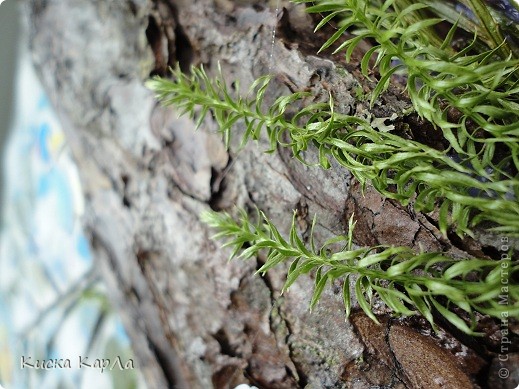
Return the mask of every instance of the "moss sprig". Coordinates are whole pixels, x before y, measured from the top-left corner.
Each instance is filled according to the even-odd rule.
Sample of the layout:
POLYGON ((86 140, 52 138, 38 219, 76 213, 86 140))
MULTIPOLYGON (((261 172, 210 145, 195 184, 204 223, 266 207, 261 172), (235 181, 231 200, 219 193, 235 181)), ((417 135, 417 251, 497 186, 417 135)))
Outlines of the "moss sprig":
POLYGON ((270 142, 270 152, 280 147, 289 147, 297 158, 304 162, 304 153, 313 144, 319 151, 319 165, 326 169, 330 167, 329 158, 333 158, 341 165, 350 170, 363 186, 369 182, 386 197, 398 200, 404 205, 413 199, 415 210, 428 212, 439 206, 440 213, 439 227, 445 235, 450 225, 454 226, 458 234, 471 234, 471 228, 483 221, 490 221, 497 224, 496 229, 511 235, 519 234, 519 204, 511 195, 519 193, 519 179, 496 180, 492 177, 479 178, 477 173, 465 164, 457 162, 445 153, 418 142, 404 139, 389 132, 378 132, 364 119, 335 112, 332 98, 326 103, 312 104, 301 109, 289 119, 286 111, 293 108, 308 94, 300 92, 280 97, 266 110, 263 106, 264 96, 271 77, 262 77, 255 81, 247 96, 232 96, 222 75, 214 79, 209 78, 203 68, 192 67, 190 75, 183 74, 178 68, 173 70, 173 79, 154 78, 146 85, 156 92, 158 99, 167 105, 175 105, 180 111, 193 117, 198 114, 197 122, 199 126, 210 111, 218 124, 225 143, 229 145, 233 127, 240 121, 245 124, 241 145, 245 144, 251 140, 258 140, 264 130, 270 142))
POLYGON ((256 257, 262 252, 266 252, 266 261, 257 272, 263 274, 282 262, 290 262, 286 281, 282 291, 286 291, 301 275, 314 272, 315 276, 313 295, 310 304, 310 310, 316 306, 326 286, 339 282, 342 286, 342 290, 346 316, 350 313, 352 305, 350 281, 354 281, 354 291, 359 306, 372 320, 377 321, 371 307, 375 293, 395 314, 409 316, 419 312, 434 326, 433 311, 437 312, 464 333, 474 334, 473 328, 450 308, 455 306, 464 311, 474 320, 474 310, 498 318, 505 313, 511 317, 519 317, 519 285, 510 284, 507 288, 508 305, 500 304, 503 282, 503 269, 506 269, 506 282, 519 270, 519 264, 513 264, 508 260, 499 261, 477 259, 455 260, 438 253, 414 253, 408 247, 388 247, 384 246, 353 248, 352 235, 354 226, 353 217, 349 220, 349 234, 331 239, 317 249, 313 237, 314 219, 308 248, 297 234, 295 212, 288 239, 284 238, 272 222, 259 210, 257 217, 258 221, 254 224, 244 210, 240 210, 237 222, 228 213, 209 211, 203 213, 200 218, 217 232, 213 238, 228 240, 223 246, 232 248, 231 257, 245 260, 256 257), (331 248, 342 244, 342 248, 335 251, 331 248))
MULTIPOLYGON (((326 14, 316 28, 321 28, 332 20, 337 20, 338 29, 320 49, 325 50, 338 42, 347 32, 354 36, 339 44, 334 53, 344 51, 348 62, 360 42, 370 39, 376 43, 364 55, 360 64, 362 72, 369 79, 372 70, 376 69, 380 73, 371 97, 372 105, 387 88, 394 73, 406 76, 406 89, 417 113, 440 129, 454 151, 482 177, 492 176, 493 180, 517 175, 509 172, 519 170, 519 79, 519 61, 500 33, 499 27, 480 0, 472 0, 467 3, 478 18, 469 25, 476 26, 474 39, 457 53, 450 48, 459 24, 456 20, 444 38, 440 40, 433 28, 445 19, 428 17, 423 13, 424 9, 444 11, 445 4, 438 5, 436 1, 413 2, 405 0, 372 1, 366 0, 294 0, 295 3, 310 3, 307 12, 326 14), (481 38, 491 48, 480 52, 476 51, 477 43, 481 38), (509 151, 496 160, 496 148, 498 144, 509 151), (370 61, 375 57, 374 67, 370 68, 370 61), (458 113, 453 120, 453 110, 458 113)), ((467 20, 460 14, 457 20, 467 20)))

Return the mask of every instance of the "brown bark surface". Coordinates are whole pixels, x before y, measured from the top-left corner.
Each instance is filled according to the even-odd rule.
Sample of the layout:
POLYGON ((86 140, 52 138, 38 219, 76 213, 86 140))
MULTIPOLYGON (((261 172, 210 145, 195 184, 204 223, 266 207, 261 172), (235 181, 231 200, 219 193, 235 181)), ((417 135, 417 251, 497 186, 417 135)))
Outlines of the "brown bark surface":
MULTIPOLYGON (((360 75, 355 63, 345 65, 342 58, 315 55, 324 37, 312 33, 314 22, 301 7, 282 2, 277 18, 272 2, 216 0, 171 1, 167 0, 34 0, 27 5, 34 62, 61 119, 79 168, 87 204, 85 223, 99 268, 122 315, 149 388, 232 388, 241 383, 250 383, 262 388, 368 388, 372 386, 402 388, 464 388, 487 382, 488 366, 498 341, 491 337, 498 329, 496 324, 488 324, 489 337, 481 343, 455 332, 434 334, 423 320, 391 320, 383 307, 376 307, 385 325, 378 326, 359 313, 346 322, 339 286, 327 289, 314 312, 307 311, 312 292, 312 277, 302 277, 285 295, 279 296, 287 268, 279 267, 264 277, 253 275, 263 258, 246 262, 227 262, 229 253, 209 238, 213 234, 199 219, 200 212, 209 208, 231 210, 235 205, 261 208, 285 234, 290 224, 293 210, 297 209, 300 232, 305 235, 314 213, 318 215, 317 241, 345 232, 349 216, 354 211, 358 221, 355 239, 358 245, 390 244, 411 246, 417 250, 444 251, 456 257, 491 254, 500 243, 495 236, 484 246, 474 241, 452 241, 441 236, 432 217, 417 214, 395 202, 384 199, 369 186, 364 194, 349 172, 335 164, 330 170, 303 166, 285 149, 266 155, 266 141, 226 150, 210 118, 195 133, 192 121, 158 105, 143 83, 152 74, 166 74, 166 67, 179 61, 184 71, 192 64, 202 64, 214 75, 218 61, 229 84, 238 79, 243 93, 254 79, 269 72, 277 75, 268 99, 290 92, 289 88, 311 90, 315 99, 325 99, 330 91, 342 112, 357 113, 381 124, 395 112, 401 123, 402 110, 410 105, 397 88, 392 89, 369 112, 367 103, 356 99, 356 90, 369 87, 360 75), (276 36, 272 50, 272 30, 276 26, 276 36)), ((306 158, 315 160, 315 151, 309 150, 306 158)))

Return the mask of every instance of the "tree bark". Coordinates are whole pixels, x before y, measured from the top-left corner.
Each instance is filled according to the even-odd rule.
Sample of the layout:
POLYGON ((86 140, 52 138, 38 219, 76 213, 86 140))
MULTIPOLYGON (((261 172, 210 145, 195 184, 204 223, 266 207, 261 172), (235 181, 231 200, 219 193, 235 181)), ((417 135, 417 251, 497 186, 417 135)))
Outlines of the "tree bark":
MULTIPOLYGON (((210 117, 195 132, 193 121, 158 105, 143 83, 152 74, 167 75, 167 67, 179 62, 185 72, 191 64, 201 64, 214 75, 219 62, 228 85, 237 80, 243 93, 256 77, 269 73, 277 76, 266 97, 270 100, 293 89, 312 91, 313 99, 326 99, 330 91, 344 113, 356 112, 381 123, 394 113, 399 117, 409 104, 395 85, 372 109, 357 97, 356 91, 370 88, 359 73, 356 57, 347 65, 341 56, 315 55, 329 31, 313 34, 314 21, 302 8, 282 1, 277 17, 274 2, 215 0, 103 0, 33 0, 27 5, 34 62, 57 111, 79 167, 86 201, 84 224, 91 241, 96 262, 125 323, 141 369, 150 388, 232 388, 243 382, 266 388, 368 388, 374 385, 397 387, 441 387, 462 388, 486 384, 492 358, 496 355, 497 342, 490 335, 498 331, 497 323, 490 323, 484 346, 446 326, 439 334, 426 336, 430 328, 422 319, 393 320, 382 306, 375 308, 385 324, 380 328, 358 313, 346 322, 340 288, 329 288, 313 313, 307 310, 312 293, 312 277, 302 277, 284 296, 279 295, 287 269, 281 266, 263 277, 253 274, 264 259, 227 262, 229 252, 210 239, 212 233, 198 218, 205 209, 232 210, 235 205, 261 208, 285 234, 296 209, 300 232, 307 235, 313 214, 319 215, 315 238, 319 241, 344 232, 353 211, 358 221, 355 238, 358 245, 390 244, 410 246, 417 250, 442 251, 459 258, 490 255, 499 244, 498 237, 488 237, 489 243, 450 240, 441 236, 434 219, 383 198, 369 186, 364 195, 349 172, 335 164, 328 171, 299 164, 285 148, 271 155, 263 152, 269 147, 265 139, 240 149, 235 144, 227 151, 210 117)), ((310 150, 305 157, 316 160, 315 151, 310 150)))

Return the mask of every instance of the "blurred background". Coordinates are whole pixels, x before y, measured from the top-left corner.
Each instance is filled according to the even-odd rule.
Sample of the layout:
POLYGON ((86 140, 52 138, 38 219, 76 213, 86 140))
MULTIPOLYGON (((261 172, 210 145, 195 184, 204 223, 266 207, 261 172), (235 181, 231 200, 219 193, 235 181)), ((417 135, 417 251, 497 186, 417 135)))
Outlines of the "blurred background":
POLYGON ((31 65, 30 55, 18 1, 8 0, 0 3, 0 152, 1 156, 0 189, 0 385, 7 389, 16 388, 145 388, 131 350, 131 346, 117 316, 110 306, 101 283, 93 269, 88 243, 81 229, 83 198, 77 170, 69 152, 61 127, 31 65), (114 360, 119 357, 123 365, 132 358, 136 369, 121 370, 118 366, 111 370, 79 368, 79 357, 86 358, 91 363, 100 358, 114 360), (22 366, 22 357, 32 362, 53 359, 70 359, 71 368, 33 369, 22 366))

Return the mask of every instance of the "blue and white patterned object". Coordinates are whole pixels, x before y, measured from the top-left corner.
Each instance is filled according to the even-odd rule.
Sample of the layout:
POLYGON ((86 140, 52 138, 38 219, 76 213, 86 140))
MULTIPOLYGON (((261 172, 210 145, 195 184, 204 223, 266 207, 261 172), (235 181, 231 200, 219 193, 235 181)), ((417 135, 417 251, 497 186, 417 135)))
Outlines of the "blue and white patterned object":
POLYGON ((80 388, 145 387, 131 352, 129 342, 118 319, 111 309, 103 289, 92 270, 92 260, 87 241, 82 232, 80 222, 84 207, 78 172, 65 142, 64 134, 31 66, 27 54, 23 54, 17 78, 15 122, 4 160, 5 172, 4 206, 0 239, 0 382, 6 389, 29 388, 80 388), (36 369, 43 360, 51 369, 36 369), (95 366, 96 359, 102 363, 95 366))

